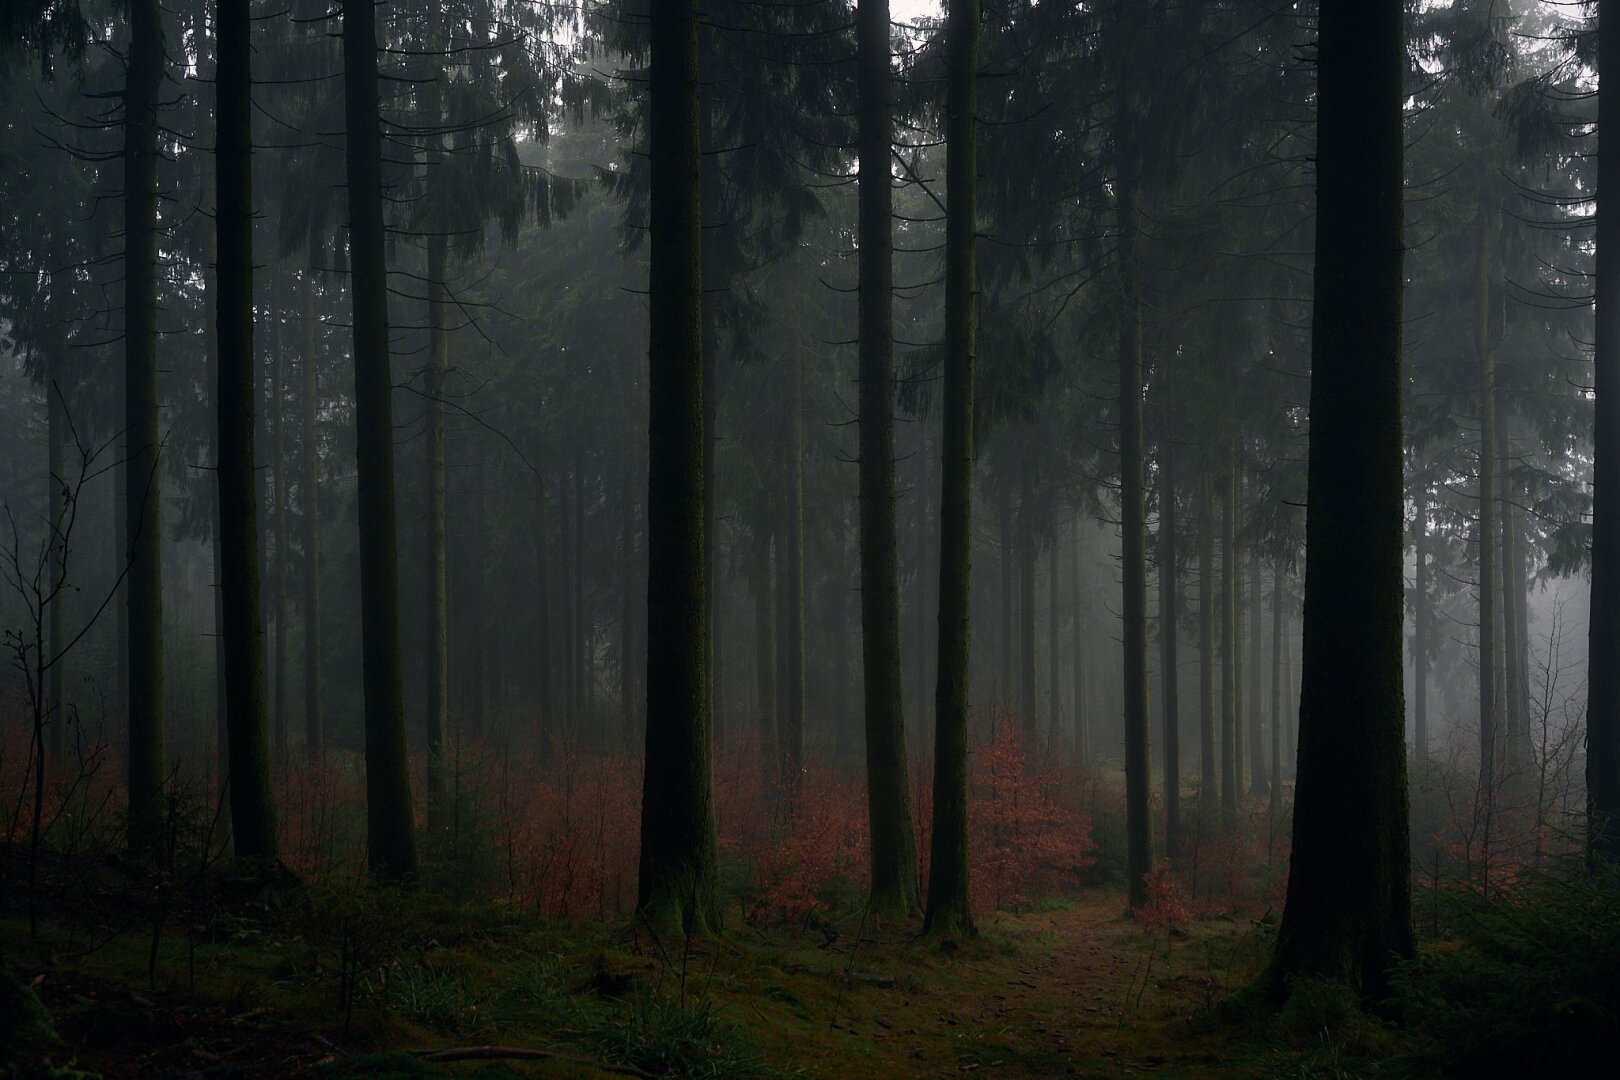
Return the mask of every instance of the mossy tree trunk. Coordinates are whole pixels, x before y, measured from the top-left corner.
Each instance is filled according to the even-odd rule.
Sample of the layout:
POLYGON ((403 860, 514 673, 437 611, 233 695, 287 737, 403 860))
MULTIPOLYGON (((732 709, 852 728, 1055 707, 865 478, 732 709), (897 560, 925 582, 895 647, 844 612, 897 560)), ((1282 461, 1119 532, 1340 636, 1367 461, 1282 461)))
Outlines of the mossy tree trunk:
POLYGON ((1413 953, 1403 693, 1403 456, 1401 411, 1404 5, 1397 0, 1322 0, 1318 41, 1317 247, 1314 286, 1302 697, 1290 877, 1272 970, 1276 988, 1286 991, 1294 979, 1323 977, 1375 998, 1388 992, 1391 965, 1413 953))
POLYGON ((375 8, 362 0, 344 0, 342 34, 346 131, 346 171, 353 314, 358 525, 361 575, 362 670, 364 689, 368 867, 375 878, 401 882, 417 872, 417 851, 406 741, 401 660, 391 374, 383 202, 375 8))
POLYGON ((941 474, 938 651, 935 703, 934 811, 925 931, 942 937, 975 933, 969 899, 968 830, 968 732, 970 629, 971 505, 973 474, 974 361, 976 332, 976 74, 981 13, 979 0, 949 0, 945 30, 946 102, 943 132, 947 146, 946 263, 941 474))
POLYGON ((717 862, 706 666, 706 550, 704 538, 704 442, 698 36, 697 0, 667 0, 651 7, 650 95, 651 237, 649 300, 651 317, 648 530, 649 543, 647 713, 637 909, 661 934, 702 934, 718 927, 714 892, 717 862))

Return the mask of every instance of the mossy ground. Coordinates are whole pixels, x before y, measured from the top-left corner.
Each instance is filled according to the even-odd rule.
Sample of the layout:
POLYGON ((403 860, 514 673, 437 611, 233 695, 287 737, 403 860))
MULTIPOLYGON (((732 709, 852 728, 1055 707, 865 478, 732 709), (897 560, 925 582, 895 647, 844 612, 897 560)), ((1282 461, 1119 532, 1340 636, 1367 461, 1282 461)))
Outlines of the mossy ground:
POLYGON ((916 926, 843 921, 831 946, 821 927, 740 927, 677 951, 635 926, 542 922, 521 912, 354 888, 328 895, 292 897, 240 918, 222 919, 194 941, 174 931, 159 938, 155 980, 149 979, 150 931, 47 919, 37 940, 16 917, 0 923, 5 959, 50 1008, 68 1055, 108 1077, 229 1074, 237 1076, 596 1075, 588 1066, 556 1061, 422 1065, 402 1051, 487 1044, 545 1048, 576 1057, 632 1065, 654 1075, 938 1076, 983 1070, 1002 1076, 1118 1075, 1129 1071, 1181 1077, 1388 1075, 1393 1043, 1359 1036, 1348 1045, 1308 1022, 1236 1021, 1215 1007, 1255 975, 1267 956, 1268 926, 1209 920, 1176 937, 1146 937, 1113 893, 1092 892, 1024 913, 987 916, 971 942, 935 943, 916 938, 916 926))

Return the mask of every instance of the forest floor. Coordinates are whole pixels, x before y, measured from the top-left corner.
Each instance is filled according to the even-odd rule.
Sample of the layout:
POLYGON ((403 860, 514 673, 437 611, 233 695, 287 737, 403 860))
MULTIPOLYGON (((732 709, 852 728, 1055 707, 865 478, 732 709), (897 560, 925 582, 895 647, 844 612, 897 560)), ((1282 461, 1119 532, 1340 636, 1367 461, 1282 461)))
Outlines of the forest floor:
POLYGON ((152 924, 100 904, 79 905, 74 918, 46 917, 36 938, 14 908, 0 918, 0 957, 44 1002, 77 1066, 112 1077, 442 1076, 597 1076, 610 1063, 633 1075, 946 1076, 980 1071, 1006 1077, 1149 1073, 1179 1077, 1344 1075, 1341 1049, 1310 1035, 1280 1040, 1221 1020, 1217 1005, 1254 976, 1268 948, 1268 925, 1205 919, 1181 934, 1149 936, 1125 916, 1119 895, 1095 890, 1026 913, 988 916, 971 942, 916 941, 913 929, 842 923, 834 932, 804 925, 766 929, 742 926, 673 957, 647 934, 621 924, 547 923, 485 906, 449 906, 419 897, 379 906, 369 890, 353 890, 257 917, 216 916, 210 941, 160 929, 154 950, 152 924), (562 1058, 425 1063, 404 1053, 487 1046, 548 1050, 562 1058))

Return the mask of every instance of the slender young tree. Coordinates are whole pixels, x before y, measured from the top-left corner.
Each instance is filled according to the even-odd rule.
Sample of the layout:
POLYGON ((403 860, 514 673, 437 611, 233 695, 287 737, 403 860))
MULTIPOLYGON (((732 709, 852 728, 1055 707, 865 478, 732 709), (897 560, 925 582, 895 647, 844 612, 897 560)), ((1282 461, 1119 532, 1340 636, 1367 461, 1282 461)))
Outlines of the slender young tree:
POLYGON ((1413 599, 1414 617, 1414 635, 1413 640, 1415 755, 1420 764, 1427 757, 1429 743, 1427 697, 1429 678, 1428 642, 1430 638, 1429 565, 1428 545, 1429 533, 1428 515, 1429 511, 1427 481, 1419 484, 1416 501, 1414 528, 1415 570, 1413 599))
POLYGON ((1375 998, 1388 992, 1391 964, 1415 953, 1410 917, 1410 873, 1403 693, 1403 472, 1401 394, 1404 6, 1399 0, 1322 0, 1319 22, 1316 179, 1317 199, 1308 473, 1304 651, 1291 872, 1272 970, 1273 987, 1286 993, 1296 978, 1325 978, 1375 998))
POLYGON ((971 496, 974 456, 973 441, 976 263, 976 75, 981 12, 979 0, 949 0, 945 26, 946 100, 944 134, 947 147, 946 265, 941 492, 939 515, 940 555, 933 826, 924 932, 945 936, 974 934, 968 889, 968 690, 970 647, 971 496))
POLYGON ((638 912, 662 934, 704 934, 717 927, 714 887, 717 860, 706 667, 703 423, 702 311, 698 29, 698 0, 666 0, 650 7, 651 38, 649 84, 650 140, 650 461, 647 520, 649 546, 647 712, 638 891, 638 912))
POLYGON ((371 873, 383 881, 400 881, 416 875, 417 855, 405 732, 401 658, 392 407, 383 196, 375 8, 369 0, 344 0, 342 34, 345 88, 346 160, 353 312, 363 675, 365 718, 368 862, 371 873))
POLYGON ((889 0, 859 0, 857 19, 859 97, 858 258, 860 563, 865 733, 871 869, 871 909, 878 915, 914 916, 922 909, 906 743, 900 622, 898 538, 895 517, 893 311, 893 198, 891 157, 893 137, 890 15, 889 0))
POLYGON ((225 681, 232 833, 237 857, 272 860, 278 857, 275 810, 266 737, 265 671, 262 644, 254 442, 257 386, 254 378, 251 147, 251 17, 249 0, 221 0, 217 7, 219 64, 216 79, 216 174, 217 178, 219 391, 218 408, 218 486, 224 627, 225 681))
MULTIPOLYGON (((1589 630, 1589 680, 1587 722, 1588 849, 1593 858, 1620 863, 1620 214, 1596 219, 1596 287, 1594 357, 1594 473, 1591 554, 1591 612, 1589 630)), ((1620 71, 1620 19, 1615 19, 1616 0, 1599 4, 1597 61, 1600 73, 1620 71)), ((1612 133, 1620 129, 1620 80, 1599 78, 1598 124, 1612 133)), ((1620 140, 1612 138, 1597 148, 1599 182, 1620 176, 1620 140)), ((1600 207, 1609 201, 1600 194, 1600 207)))
POLYGON ((1498 554, 1495 359, 1495 347, 1490 309, 1490 278, 1492 270, 1495 232, 1487 205, 1482 202, 1476 221, 1474 342, 1480 380, 1479 513, 1477 525, 1478 587, 1479 791, 1488 804, 1493 799, 1495 780, 1495 753, 1498 740, 1498 687, 1497 668, 1499 663, 1497 558, 1498 554))
POLYGON ((124 409, 124 545, 126 564, 128 727, 128 838, 132 854, 150 854, 162 826, 161 792, 164 776, 164 699, 161 477, 159 454, 161 445, 157 337, 159 108, 165 56, 159 0, 130 0, 126 82, 124 94, 124 409))

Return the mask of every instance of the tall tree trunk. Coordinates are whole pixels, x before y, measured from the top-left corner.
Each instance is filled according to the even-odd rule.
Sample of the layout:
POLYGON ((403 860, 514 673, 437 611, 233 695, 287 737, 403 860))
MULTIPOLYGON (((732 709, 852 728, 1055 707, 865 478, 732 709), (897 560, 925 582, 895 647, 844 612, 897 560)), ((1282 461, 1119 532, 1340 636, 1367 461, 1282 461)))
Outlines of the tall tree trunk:
POLYGON ((1061 544, 1055 536, 1048 560, 1048 601, 1047 636, 1049 688, 1047 756, 1054 761, 1060 761, 1063 755, 1062 738, 1062 720, 1063 708, 1061 678, 1062 670, 1061 633, 1063 617, 1061 585, 1061 570, 1063 555, 1061 544))
POLYGON ((783 521, 784 533, 781 604, 783 631, 781 643, 784 661, 781 671, 784 707, 782 715, 782 766, 787 795, 795 798, 804 761, 805 726, 804 580, 803 519, 803 374, 802 343, 796 338, 788 347, 790 364, 787 436, 785 455, 787 467, 783 497, 783 521))
POLYGON ((1077 513, 1074 524, 1074 542, 1073 549, 1074 573, 1071 589, 1073 691, 1074 709, 1074 752, 1076 760, 1083 765, 1089 762, 1089 742, 1088 733, 1090 714, 1087 697, 1086 664, 1086 645, 1083 632, 1084 618, 1081 589, 1084 572, 1082 534, 1083 520, 1077 513))
POLYGON ((1487 807, 1493 798, 1498 719, 1498 667, 1500 646, 1498 641, 1497 574, 1496 473, 1497 469, 1495 367, 1490 306, 1490 280, 1495 230, 1487 203, 1482 202, 1476 217, 1475 286, 1475 347, 1480 379, 1481 429, 1479 456, 1479 515, 1476 537, 1478 549, 1478 573, 1479 791, 1487 807))
POLYGON ((1037 674, 1035 600, 1035 576, 1036 550, 1034 538, 1034 499, 1030 485, 1026 479, 1020 499, 1017 547, 1019 582, 1019 654, 1017 660, 1019 676, 1019 714, 1022 741, 1027 752, 1034 752, 1038 745, 1037 674))
POLYGON ((1512 480, 1508 464, 1511 452, 1509 426, 1502 416, 1502 392, 1498 389, 1496 437, 1498 513, 1500 528, 1500 590, 1502 614, 1501 622, 1503 646, 1503 710, 1501 719, 1505 732, 1506 763, 1511 774, 1518 776, 1530 763, 1528 731, 1526 723, 1527 699, 1525 686, 1521 679, 1527 673, 1522 662, 1524 644, 1520 637, 1520 609, 1524 603, 1524 584, 1520 554, 1518 517, 1514 510, 1512 480))
POLYGON ((1414 670, 1414 710, 1416 757, 1420 763, 1426 759, 1429 745, 1428 706, 1430 618, 1428 548, 1428 490, 1425 482, 1418 487, 1415 520, 1415 572, 1413 606, 1414 612, 1413 664, 1414 670))
POLYGON ((1231 576, 1233 653, 1232 671, 1234 708, 1233 749, 1234 792, 1239 807, 1245 802, 1246 742, 1245 716, 1246 684, 1244 636, 1246 600, 1244 589, 1244 545, 1240 537, 1244 504, 1243 499, 1245 487, 1240 478, 1239 450, 1234 445, 1233 456, 1231 497, 1234 523, 1229 554, 1231 576))
POLYGON ((1141 331, 1142 316, 1136 251, 1140 230, 1137 203, 1141 178, 1137 144, 1135 86, 1130 82, 1136 30, 1127 0, 1116 4, 1116 32, 1119 36, 1115 126, 1118 233, 1117 255, 1123 293, 1119 337, 1119 447, 1121 483, 1122 681, 1126 803, 1127 898, 1132 910, 1146 904, 1145 876, 1152 867, 1151 783, 1146 576, 1146 526, 1142 396, 1144 382, 1141 331))
POLYGON ((273 707, 271 728, 274 760, 284 766, 287 762, 289 740, 286 701, 287 672, 286 653, 286 569, 288 548, 285 455, 285 356, 276 269, 273 263, 267 270, 271 277, 270 302, 272 329, 271 465, 273 497, 274 560, 271 581, 274 634, 273 707))
POLYGON ((164 777, 164 709, 161 474, 158 457, 161 443, 156 319, 158 239, 157 174, 160 96, 165 57, 159 0, 129 0, 130 37, 124 98, 124 198, 125 504, 128 714, 128 839, 132 854, 148 855, 157 841, 162 821, 161 791, 164 777))
POLYGON ((218 6, 218 45, 216 153, 217 173, 219 394, 217 424, 225 659, 230 802, 234 846, 238 858, 274 860, 278 857, 276 818, 266 740, 265 689, 260 613, 254 455, 255 397, 252 294, 253 290, 251 156, 251 18, 249 0, 222 0, 218 6))
POLYGON ((1167 419, 1165 436, 1161 444, 1159 485, 1160 489, 1158 550, 1160 615, 1161 677, 1163 700, 1163 762, 1165 801, 1166 855, 1174 859, 1179 853, 1181 828, 1178 659, 1178 619, 1177 514, 1174 464, 1173 411, 1167 419))
POLYGON ((1254 795, 1267 796, 1270 790, 1265 729, 1264 701, 1262 694, 1264 602, 1261 563, 1257 547, 1251 544, 1249 554, 1249 608, 1248 687, 1250 790, 1254 795))
POLYGON ((662 934, 703 934, 718 926, 714 890, 717 860, 706 670, 706 548, 704 530, 704 443, 698 37, 698 0, 666 0, 651 7, 650 87, 651 241, 649 300, 651 314, 648 521, 649 548, 647 714, 637 910, 662 934))
POLYGON ((534 664, 537 681, 537 694, 539 714, 537 732, 542 756, 550 756, 553 741, 561 733, 556 681, 556 668, 552 645, 553 618, 550 583, 551 564, 548 537, 549 524, 546 513, 547 489, 544 472, 544 449, 536 442, 534 449, 535 486, 534 490, 535 598, 534 664))
POLYGON ((1238 703, 1236 681, 1237 663, 1236 648, 1239 619, 1237 582, 1236 507, 1236 483, 1230 467, 1222 483, 1222 546, 1220 663, 1222 672, 1220 732, 1221 752, 1221 806, 1223 817, 1228 824, 1234 821, 1237 815, 1239 775, 1237 768, 1238 703))
POLYGON ((1216 750, 1216 713, 1215 690, 1216 616, 1223 603, 1216 595, 1215 548, 1215 515, 1211 480, 1207 466, 1200 471, 1199 528, 1199 696, 1200 769, 1199 806, 1200 817, 1207 822, 1217 803, 1219 760, 1216 750))
POLYGON ((304 348, 301 403, 303 547, 303 611, 305 750, 306 759, 313 762, 324 758, 324 726, 321 708, 320 680, 321 650, 319 562, 319 439, 317 425, 319 402, 319 383, 317 359, 317 317, 313 267, 304 272, 304 348))
POLYGON ((47 497, 49 540, 49 601, 47 610, 46 663, 50 664, 45 716, 49 728, 49 760, 54 767, 65 761, 68 712, 65 699, 66 593, 66 538, 63 531, 69 509, 64 457, 67 423, 67 414, 59 348, 53 348, 50 355, 45 390, 47 397, 47 497))
POLYGON ((482 740, 486 726, 486 685, 488 674, 486 642, 485 593, 485 562, 487 555, 487 528, 485 510, 485 485, 483 448, 475 439, 472 451, 480 456, 471 470, 471 548, 465 570, 467 599, 466 631, 466 652, 467 698, 465 712, 465 735, 474 740, 482 740))
MULTIPOLYGON (((224 598, 222 584, 223 567, 220 549, 220 514, 218 492, 218 427, 216 422, 208 430, 210 463, 214 466, 214 498, 210 500, 210 555, 212 563, 212 578, 215 679, 215 764, 218 787, 214 794, 221 811, 220 829, 227 835, 230 829, 227 781, 229 773, 229 743, 225 678, 224 598)), ((217 416, 219 405, 219 338, 215 329, 218 317, 217 228, 204 226, 204 285, 205 355, 208 403, 217 416)), ((217 186, 213 155, 203 154, 203 172, 204 202, 213 199, 217 186)), ((199 58, 199 77, 212 80, 217 67, 205 46, 199 58)), ((120 666, 127 657, 123 649, 124 606, 120 603, 120 666)), ((124 550, 122 517, 120 523, 120 551, 124 550)), ((124 473, 119 471, 119 486, 122 494, 124 473)))
MULTIPOLYGON (((447 240, 444 223, 436 218, 428 221, 426 283, 428 345, 423 384, 424 451, 426 471, 423 584, 427 608, 424 617, 424 690, 423 733, 426 758, 426 791, 430 831, 445 827, 445 741, 449 724, 448 537, 446 502, 446 436, 444 404, 449 368, 447 310, 447 240)), ((425 143, 426 183, 433 188, 441 187, 442 145, 439 129, 444 121, 443 69, 439 54, 444 50, 443 15, 440 0, 429 0, 427 15, 426 73, 422 93, 422 123, 427 132, 425 143)))
POLYGON ((622 744, 627 752, 633 750, 637 716, 634 702, 636 661, 635 592, 637 581, 635 534, 634 530, 635 502, 630 456, 627 452, 621 483, 621 595, 619 688, 621 704, 621 732, 622 744))
POLYGON ((1283 560, 1279 557, 1274 565, 1273 576, 1271 644, 1271 682, 1270 777, 1271 781, 1269 810, 1273 836, 1280 826, 1280 813, 1282 798, 1282 731, 1284 724, 1282 689, 1283 645, 1283 611, 1284 569, 1283 560))
POLYGON ((382 880, 403 880, 416 874, 417 857, 405 729, 401 662, 392 406, 392 375, 390 362, 375 11, 371 2, 344 0, 342 28, 345 88, 347 186, 353 307, 359 544, 361 573, 362 658, 365 710, 368 862, 371 873, 382 880))
POLYGON ((1000 654, 997 676, 999 704, 1009 707, 1014 697, 1013 677, 1014 667, 1014 620, 1013 569, 1015 560, 1012 505, 1010 488, 1003 486, 1000 491, 998 503, 999 535, 998 552, 1000 633, 998 641, 1000 654))
POLYGON ((570 541, 573 518, 570 503, 567 464, 562 462, 557 481, 558 522, 557 526, 558 554, 560 569, 560 635, 563 646, 560 658, 563 667, 562 690, 562 719, 559 734, 566 741, 579 737, 577 705, 578 695, 578 638, 575 632, 574 602, 575 596, 573 581, 579 570, 573 564, 573 546, 570 541))
MULTIPOLYGON (((593 711, 595 673, 591 623, 586 610, 586 596, 584 586, 584 537, 586 524, 584 444, 581 440, 574 445, 574 490, 572 603, 573 625, 571 634, 576 662, 574 715, 581 739, 600 740, 603 733, 594 728, 588 735, 584 731, 584 724, 593 711)), ((709 685, 705 674, 705 688, 709 685)))
POLYGON ((1274 987, 1285 993, 1292 979, 1331 978, 1374 998, 1388 992, 1391 964, 1415 953, 1410 918, 1410 869, 1403 701, 1403 450, 1401 430, 1401 350, 1404 50, 1403 4, 1395 0, 1322 0, 1318 38, 1317 236, 1312 341, 1303 682, 1291 868, 1273 967, 1274 987))
POLYGON ((980 0, 951 0, 946 15, 944 59, 947 79, 944 133, 947 149, 946 249, 941 477, 938 643, 931 859, 924 932, 945 936, 974 934, 969 895, 967 776, 970 636, 971 499, 972 495, 976 268, 976 74, 980 20, 980 0))
POLYGON ((778 711, 776 636, 776 616, 773 601, 775 582, 771 556, 771 540, 768 528, 762 525, 755 533, 753 560, 753 590, 755 610, 755 632, 756 684, 758 699, 758 732, 763 765, 773 768, 778 759, 777 715, 778 711))

